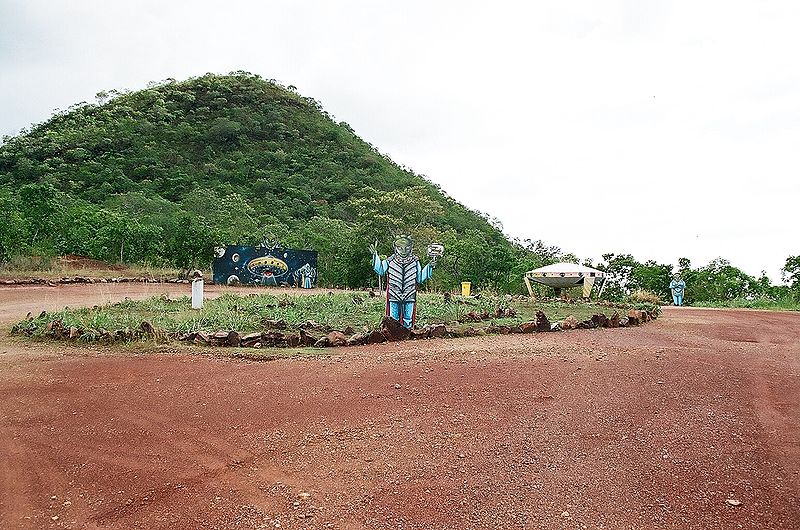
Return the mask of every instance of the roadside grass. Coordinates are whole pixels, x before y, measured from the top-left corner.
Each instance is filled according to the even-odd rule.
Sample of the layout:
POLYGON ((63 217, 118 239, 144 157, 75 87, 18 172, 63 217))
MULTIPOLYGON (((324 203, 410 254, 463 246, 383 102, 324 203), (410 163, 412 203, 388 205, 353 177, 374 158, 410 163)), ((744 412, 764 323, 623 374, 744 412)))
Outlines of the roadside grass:
MULTIPOLYGON (((288 329, 297 329, 300 325, 310 321, 336 329, 351 327, 357 331, 377 330, 384 315, 385 301, 382 296, 370 297, 367 292, 354 291, 302 296, 263 294, 242 295, 227 293, 215 299, 205 300, 203 310, 192 310, 189 296, 173 299, 163 295, 143 300, 126 300, 108 305, 64 310, 48 313, 32 320, 20 322, 17 326, 29 330, 33 336, 44 334, 48 323, 60 318, 66 328, 73 327, 83 330, 103 330, 136 329, 146 320, 158 329, 177 334, 202 331, 235 330, 241 333, 264 331, 273 321, 284 321, 288 329)), ((542 310, 552 323, 571 315, 580 321, 588 319, 595 313, 611 314, 616 309, 592 303, 567 303, 548 301, 539 302, 501 296, 488 296, 466 299, 454 296, 449 299, 440 294, 418 293, 417 325, 421 327, 433 324, 455 324, 470 312, 483 313, 511 307, 516 311, 516 317, 498 318, 465 324, 477 328, 500 324, 511 325, 533 320, 537 311, 542 310)), ((89 331, 81 339, 91 341, 95 338, 89 331)))
POLYGON ((709 301, 699 302, 694 302, 690 305, 694 307, 755 309, 779 311, 800 311, 800 300, 789 297, 777 300, 769 298, 738 299, 716 302, 709 301))

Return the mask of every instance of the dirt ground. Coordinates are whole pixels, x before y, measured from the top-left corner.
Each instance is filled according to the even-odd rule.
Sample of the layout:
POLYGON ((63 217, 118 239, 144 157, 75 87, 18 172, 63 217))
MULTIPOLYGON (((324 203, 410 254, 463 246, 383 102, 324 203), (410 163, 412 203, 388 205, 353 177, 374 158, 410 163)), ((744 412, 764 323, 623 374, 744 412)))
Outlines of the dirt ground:
MULTIPOLYGON (((662 318, 643 327, 399 343, 333 350, 331 357, 252 362, 219 357, 202 350, 176 349, 145 353, 116 349, 82 349, 50 343, 32 343, 0 335, 0 528, 685 528, 800 528, 800 314, 666 308, 662 318)), ((144 296, 148 285, 114 286, 114 293, 85 285, 58 287, 44 301, 39 287, 0 290, 0 320, 3 326, 40 306, 84 305, 122 296, 144 296)))

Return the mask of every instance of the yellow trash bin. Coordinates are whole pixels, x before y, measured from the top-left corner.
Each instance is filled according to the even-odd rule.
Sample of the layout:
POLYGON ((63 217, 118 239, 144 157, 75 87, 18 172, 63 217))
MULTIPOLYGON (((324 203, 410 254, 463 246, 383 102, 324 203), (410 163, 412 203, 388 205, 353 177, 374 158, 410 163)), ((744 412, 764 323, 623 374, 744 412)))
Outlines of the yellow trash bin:
POLYGON ((471 296, 470 295, 471 286, 471 282, 462 282, 461 285, 461 292, 462 296, 467 297, 471 296))

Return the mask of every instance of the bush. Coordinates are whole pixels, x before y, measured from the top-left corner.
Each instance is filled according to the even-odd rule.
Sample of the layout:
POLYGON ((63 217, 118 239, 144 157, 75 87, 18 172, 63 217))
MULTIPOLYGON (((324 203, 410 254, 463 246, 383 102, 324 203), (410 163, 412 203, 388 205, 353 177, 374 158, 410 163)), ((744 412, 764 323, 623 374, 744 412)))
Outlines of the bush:
POLYGON ((647 290, 642 289, 638 289, 629 295, 629 301, 633 303, 644 303, 657 305, 661 305, 661 299, 657 294, 647 290))

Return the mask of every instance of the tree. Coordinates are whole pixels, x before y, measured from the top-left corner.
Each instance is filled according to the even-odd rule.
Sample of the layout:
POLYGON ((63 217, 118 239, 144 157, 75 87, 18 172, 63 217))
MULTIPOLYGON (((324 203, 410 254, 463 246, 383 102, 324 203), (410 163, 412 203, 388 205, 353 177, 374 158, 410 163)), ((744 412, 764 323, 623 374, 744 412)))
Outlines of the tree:
POLYGON ((795 300, 800 301, 800 255, 788 257, 782 270, 782 280, 788 283, 791 294, 795 300))

